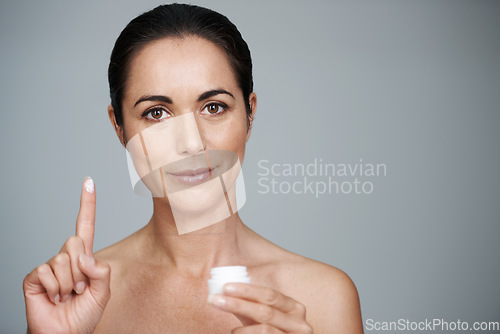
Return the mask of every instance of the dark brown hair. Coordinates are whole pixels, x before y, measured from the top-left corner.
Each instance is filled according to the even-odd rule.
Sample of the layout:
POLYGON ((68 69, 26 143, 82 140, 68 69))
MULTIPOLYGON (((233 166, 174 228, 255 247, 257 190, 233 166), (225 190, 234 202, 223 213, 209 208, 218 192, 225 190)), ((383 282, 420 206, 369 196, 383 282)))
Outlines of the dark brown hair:
POLYGON ((251 110, 249 102, 249 97, 253 90, 252 65, 250 50, 235 25, 225 16, 209 9, 193 5, 176 4, 162 5, 135 18, 126 26, 117 39, 111 54, 108 75, 111 101, 117 124, 121 127, 123 122, 122 109, 123 96, 131 61, 136 53, 147 44, 156 40, 169 37, 176 37, 180 38, 192 35, 201 37, 217 45, 224 50, 234 71, 238 85, 242 91, 249 123, 251 118, 251 110))

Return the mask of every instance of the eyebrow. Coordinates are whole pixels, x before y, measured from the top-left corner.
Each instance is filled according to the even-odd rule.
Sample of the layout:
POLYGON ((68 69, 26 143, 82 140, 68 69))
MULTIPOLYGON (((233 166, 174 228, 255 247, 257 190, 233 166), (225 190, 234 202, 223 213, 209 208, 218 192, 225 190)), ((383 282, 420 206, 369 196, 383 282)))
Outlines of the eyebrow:
POLYGON ((221 94, 225 94, 230 96, 234 99, 235 99, 233 95, 229 92, 223 89, 214 89, 216 90, 212 90, 205 92, 199 96, 198 100, 196 101, 200 102, 211 97, 221 94))
MULTIPOLYGON (((167 96, 161 95, 147 95, 138 99, 134 105, 134 107, 138 105, 138 104, 142 102, 149 101, 163 102, 169 104, 173 104, 173 102, 171 98, 167 96)), ((223 89, 214 89, 203 93, 198 97, 197 102, 200 102, 214 96, 221 94, 225 94, 230 96, 234 99, 235 99, 233 95, 229 92, 223 89)))
POLYGON ((138 99, 134 105, 134 107, 138 105, 139 103, 147 101, 152 101, 163 102, 169 104, 173 104, 172 99, 166 96, 160 95, 146 95, 148 96, 144 96, 138 99))

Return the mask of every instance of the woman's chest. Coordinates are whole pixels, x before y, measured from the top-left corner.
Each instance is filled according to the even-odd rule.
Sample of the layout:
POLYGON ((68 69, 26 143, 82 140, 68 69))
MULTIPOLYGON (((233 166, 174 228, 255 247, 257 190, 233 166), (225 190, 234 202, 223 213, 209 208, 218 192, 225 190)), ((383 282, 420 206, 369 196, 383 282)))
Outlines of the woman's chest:
POLYGON ((112 292, 110 300, 95 333, 187 333, 226 333, 236 327, 241 326, 241 322, 232 314, 224 312, 207 303, 208 291, 205 280, 154 279, 143 277, 129 277, 126 283, 112 285, 112 292))

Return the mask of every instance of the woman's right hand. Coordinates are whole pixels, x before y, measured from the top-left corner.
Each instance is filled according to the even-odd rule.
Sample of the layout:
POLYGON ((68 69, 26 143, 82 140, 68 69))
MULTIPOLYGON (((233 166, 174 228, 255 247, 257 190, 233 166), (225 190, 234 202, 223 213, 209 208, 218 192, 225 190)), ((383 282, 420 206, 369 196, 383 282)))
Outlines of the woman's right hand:
POLYGON ((28 329, 28 333, 34 334, 41 333, 92 333, 100 319, 110 296, 110 268, 108 264, 93 258, 93 242, 95 227, 95 216, 96 198, 94 182, 89 177, 83 181, 80 208, 76 223, 76 235, 67 239, 60 252, 46 263, 39 266, 26 276, 23 283, 28 329))

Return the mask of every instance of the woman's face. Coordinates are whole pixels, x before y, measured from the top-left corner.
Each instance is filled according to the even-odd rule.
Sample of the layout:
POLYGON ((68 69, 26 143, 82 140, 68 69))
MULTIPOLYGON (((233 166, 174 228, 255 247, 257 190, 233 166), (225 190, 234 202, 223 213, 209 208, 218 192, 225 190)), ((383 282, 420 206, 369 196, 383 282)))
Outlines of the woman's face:
MULTIPOLYGON (((213 43, 196 36, 181 38, 167 38, 149 43, 133 58, 130 68, 123 101, 123 120, 125 140, 129 139, 139 132, 159 121, 193 112, 202 141, 208 150, 228 150, 237 153, 240 160, 243 160, 245 144, 250 134, 247 125, 247 117, 242 92, 237 83, 236 78, 225 53, 213 43), (202 95, 216 91, 225 91, 225 93, 202 95), (144 99, 155 96, 160 97, 149 100, 144 99)), ((249 100, 255 110, 256 98, 253 93, 249 100)), ((184 138, 178 138, 181 146, 184 138)), ((183 154, 180 146, 178 154, 183 154)))
MULTIPOLYGON (((203 165, 204 158, 209 156, 210 176, 223 173, 235 165, 235 160, 243 161, 245 146, 250 134, 242 92, 237 83, 235 75, 225 53, 218 46, 200 37, 190 36, 183 38, 166 38, 152 42, 143 47, 133 58, 130 67, 122 104, 123 116, 123 128, 117 127, 111 106, 107 111, 122 143, 129 148, 134 140, 139 148, 149 142, 146 152, 150 171, 162 166, 166 184, 170 181, 171 189, 186 189, 200 181, 192 180, 181 175, 183 170, 195 170, 203 165)), ((250 104, 253 114, 256 106, 256 98, 253 92, 250 97, 250 104)))

